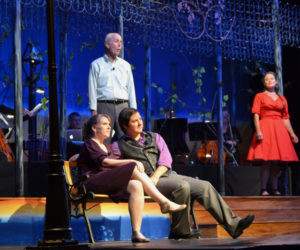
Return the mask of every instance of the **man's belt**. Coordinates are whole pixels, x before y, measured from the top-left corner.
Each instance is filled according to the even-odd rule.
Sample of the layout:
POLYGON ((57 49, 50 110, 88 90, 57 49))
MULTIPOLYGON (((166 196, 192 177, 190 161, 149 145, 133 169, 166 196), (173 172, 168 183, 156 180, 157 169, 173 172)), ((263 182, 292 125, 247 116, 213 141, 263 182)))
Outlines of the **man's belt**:
POLYGON ((121 99, 116 99, 114 100, 98 100, 98 102, 103 103, 118 104, 127 103, 128 101, 129 100, 121 99))

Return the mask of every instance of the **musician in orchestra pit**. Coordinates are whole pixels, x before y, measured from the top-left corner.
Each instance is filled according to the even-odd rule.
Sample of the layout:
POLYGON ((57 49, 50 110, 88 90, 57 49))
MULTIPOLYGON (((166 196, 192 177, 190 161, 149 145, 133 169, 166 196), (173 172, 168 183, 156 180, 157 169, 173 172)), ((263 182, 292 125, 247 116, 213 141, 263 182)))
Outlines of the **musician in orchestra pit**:
MULTIPOLYGON (((11 108, 4 105, 0 105, 0 112, 1 114, 10 115, 14 115, 15 112, 14 109, 11 108)), ((23 121, 29 120, 28 119, 36 114, 37 113, 32 113, 34 112, 27 110, 29 109, 24 108, 23 111, 23 121)))
POLYGON ((123 44, 122 37, 117 33, 110 33, 106 35, 104 43, 105 47, 105 55, 95 60, 91 63, 88 81, 88 88, 89 108, 93 116, 98 113, 110 115, 111 121, 111 128, 112 126, 111 134, 114 130, 113 140, 118 139, 123 133, 117 121, 118 116, 122 109, 128 107, 137 108, 136 100, 135 89, 131 67, 129 63, 118 56, 119 56, 123 44))
POLYGON ((77 112, 71 112, 73 113, 69 114, 68 118, 68 122, 69 124, 68 129, 81 129, 81 117, 79 113, 77 112))
MULTIPOLYGON (((11 129, 9 129, 9 124, 7 120, 6 119, 5 115, 14 115, 14 109, 8 107, 4 105, 0 105, 0 162, 8 162, 6 161, 13 162, 14 160, 14 155, 7 141, 8 136, 9 137, 11 129)), ((23 115, 23 120, 26 120, 30 118, 32 114, 29 110, 25 109, 23 111, 24 117, 23 115)))
POLYGON ((224 146, 226 147, 225 151, 226 155, 226 165, 230 165, 237 166, 240 164, 240 158, 238 148, 238 144, 241 143, 241 137, 239 132, 236 127, 231 126, 231 120, 229 111, 227 109, 223 109, 223 134, 224 146))

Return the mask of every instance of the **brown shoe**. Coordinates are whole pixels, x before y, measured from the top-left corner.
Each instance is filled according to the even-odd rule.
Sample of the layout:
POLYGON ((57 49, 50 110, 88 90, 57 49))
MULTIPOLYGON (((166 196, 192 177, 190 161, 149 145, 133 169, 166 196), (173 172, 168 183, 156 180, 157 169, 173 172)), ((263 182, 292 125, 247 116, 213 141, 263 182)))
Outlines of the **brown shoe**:
POLYGON ((202 231, 198 230, 197 231, 191 232, 188 234, 173 234, 171 231, 168 237, 168 239, 181 240, 197 239, 201 239, 200 238, 202 234, 202 231))
POLYGON ((234 240, 235 239, 238 238, 243 232, 243 230, 247 228, 251 225, 255 218, 256 217, 252 214, 250 214, 245 218, 240 220, 238 224, 234 233, 230 233, 230 234, 234 240))

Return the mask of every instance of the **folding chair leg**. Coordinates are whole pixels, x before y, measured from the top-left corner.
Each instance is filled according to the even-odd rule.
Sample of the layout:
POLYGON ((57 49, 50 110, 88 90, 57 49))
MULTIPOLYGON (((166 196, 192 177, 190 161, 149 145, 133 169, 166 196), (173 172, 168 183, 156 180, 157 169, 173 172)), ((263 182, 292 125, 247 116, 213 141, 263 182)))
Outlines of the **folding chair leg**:
POLYGON ((197 219, 195 215, 194 208, 194 200, 192 200, 191 203, 190 209, 190 213, 192 217, 195 228, 197 230, 199 229, 197 219))
POLYGON ((82 211, 85 221, 88 232, 89 242, 93 244, 95 244, 95 239, 94 241, 93 233, 91 227, 90 222, 86 213, 86 204, 84 201, 82 204, 82 211))

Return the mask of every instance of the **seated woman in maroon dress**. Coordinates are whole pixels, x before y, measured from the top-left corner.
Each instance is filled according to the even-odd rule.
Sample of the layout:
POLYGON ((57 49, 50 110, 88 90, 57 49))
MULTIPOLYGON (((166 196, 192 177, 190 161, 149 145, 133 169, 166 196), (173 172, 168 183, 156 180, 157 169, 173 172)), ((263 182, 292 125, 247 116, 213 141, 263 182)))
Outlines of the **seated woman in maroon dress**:
POLYGON ((263 80, 265 91, 256 95, 253 103, 252 110, 254 117, 255 132, 248 154, 247 160, 254 162, 259 161, 263 161, 263 164, 261 168, 261 195, 269 195, 267 188, 268 179, 270 179, 271 191, 271 195, 280 195, 278 188, 278 178, 279 172, 278 163, 285 162, 298 161, 298 158, 294 148, 293 143, 298 143, 298 139, 293 130, 289 119, 288 106, 286 98, 278 94, 277 82, 275 73, 271 72, 267 72, 264 77, 263 80))
POLYGON ((82 175, 88 174, 90 177, 85 183, 87 190, 96 193, 108 194, 113 201, 118 202, 129 195, 128 204, 132 227, 132 242, 147 242, 151 241, 140 232, 144 205, 144 192, 154 200, 160 204, 162 213, 175 212, 185 209, 186 205, 179 205, 171 201, 161 194, 149 178, 144 172, 144 167, 142 163, 132 159, 121 160, 117 159, 113 154, 110 146, 103 143, 105 139, 110 137, 110 133, 111 129, 109 116, 99 114, 91 117, 85 125, 83 132, 85 141, 78 159, 78 163, 81 169, 82 175))

